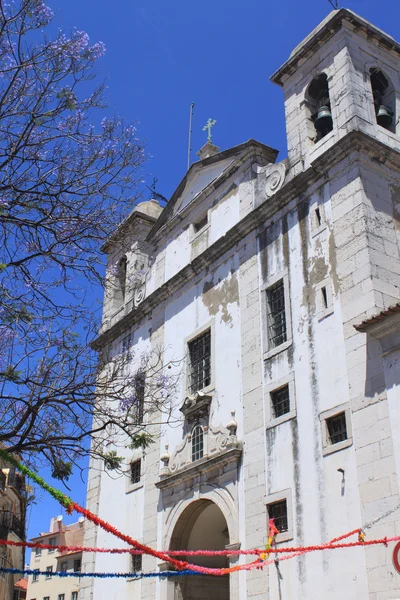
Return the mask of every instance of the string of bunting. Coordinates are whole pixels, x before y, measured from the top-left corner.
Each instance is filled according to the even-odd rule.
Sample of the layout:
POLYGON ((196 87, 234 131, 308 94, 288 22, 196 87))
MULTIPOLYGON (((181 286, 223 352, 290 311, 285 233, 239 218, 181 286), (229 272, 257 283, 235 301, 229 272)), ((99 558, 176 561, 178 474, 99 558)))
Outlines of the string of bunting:
MULTIPOLYGON (((0 449, 0 457, 8 463, 12 464, 22 473, 29 477, 45 490, 63 506, 69 515, 74 511, 83 515, 90 521, 133 547, 128 549, 115 549, 57 546, 60 551, 75 551, 146 554, 156 557, 174 566, 179 571, 170 571, 146 573, 94 573, 72 572, 55 572, 51 575, 62 577, 117 577, 124 578, 163 577, 182 575, 193 575, 198 574, 220 576, 237 571, 263 567, 274 562, 278 559, 278 554, 285 554, 279 560, 286 560, 309 552, 330 549, 335 549, 382 544, 387 546, 389 542, 400 541, 400 536, 370 540, 365 540, 363 529, 357 529, 336 538, 325 544, 311 546, 278 548, 272 548, 276 534, 280 532, 275 527, 273 520, 269 521, 269 530, 268 541, 264 549, 248 550, 204 551, 157 551, 124 534, 99 517, 82 507, 60 491, 47 484, 41 477, 7 453, 4 449, 0 449), (197 556, 238 555, 241 554, 255 554, 259 557, 253 562, 226 568, 212 568, 204 567, 173 558, 173 556, 197 556), (354 542, 345 542, 341 541, 357 533, 359 539, 354 542), (272 552, 277 558, 267 560, 272 552)), ((13 542, 0 540, 0 545, 5 544, 32 547, 50 548, 45 544, 35 544, 27 542, 13 542)), ((29 574, 34 573, 47 575, 36 570, 23 570, 13 569, 2 567, 0 571, 19 574, 29 574)))

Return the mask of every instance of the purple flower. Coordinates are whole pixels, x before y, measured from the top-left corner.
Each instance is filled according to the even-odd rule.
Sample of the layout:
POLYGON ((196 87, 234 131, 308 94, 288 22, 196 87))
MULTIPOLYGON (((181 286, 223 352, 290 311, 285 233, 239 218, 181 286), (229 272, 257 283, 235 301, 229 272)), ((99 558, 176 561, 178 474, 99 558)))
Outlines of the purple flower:
POLYGON ((37 26, 45 26, 53 19, 54 15, 53 11, 43 2, 39 0, 40 1, 34 1, 34 7, 32 11, 32 15, 33 15, 36 21, 37 26))

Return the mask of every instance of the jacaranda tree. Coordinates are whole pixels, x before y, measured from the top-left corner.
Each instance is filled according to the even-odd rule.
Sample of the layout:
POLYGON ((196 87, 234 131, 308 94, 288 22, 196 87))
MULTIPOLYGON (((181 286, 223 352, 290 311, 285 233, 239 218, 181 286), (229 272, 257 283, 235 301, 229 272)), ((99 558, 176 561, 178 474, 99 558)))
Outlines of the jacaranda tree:
POLYGON ((135 446, 148 443, 149 437, 142 423, 144 413, 165 406, 173 393, 175 384, 164 371, 161 352, 140 357, 138 371, 128 374, 125 363, 133 357, 118 351, 97 379, 97 359, 88 344, 96 330, 98 313, 87 292, 101 282, 102 263, 98 248, 133 207, 145 154, 134 127, 115 117, 105 117, 104 85, 97 82, 95 64, 106 50, 101 42, 91 44, 85 32, 76 30, 69 34, 61 32, 52 37, 45 34, 54 14, 41 0, 0 0, 0 422, 0 443, 11 451, 21 453, 29 462, 46 461, 51 464, 55 476, 67 479, 74 463, 87 451, 104 458, 110 468, 119 467, 119 459, 109 449, 109 436, 121 437, 135 446), (90 447, 89 440, 94 432, 96 442, 90 447))

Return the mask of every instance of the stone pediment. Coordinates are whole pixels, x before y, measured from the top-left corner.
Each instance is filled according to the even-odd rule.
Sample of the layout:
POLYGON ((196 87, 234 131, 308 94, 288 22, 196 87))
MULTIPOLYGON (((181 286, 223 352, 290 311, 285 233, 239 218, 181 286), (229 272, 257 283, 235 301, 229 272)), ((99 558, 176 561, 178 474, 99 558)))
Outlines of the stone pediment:
POLYGON ((185 208, 213 182, 217 180, 230 166, 234 161, 236 157, 232 157, 208 166, 204 166, 191 174, 181 195, 176 202, 174 209, 174 214, 180 212, 185 208))
POLYGON ((188 421, 190 423, 195 420, 208 415, 209 411, 209 407, 212 400, 212 396, 205 393, 201 391, 199 391, 194 394, 187 397, 186 398, 183 404, 180 408, 180 410, 188 421))

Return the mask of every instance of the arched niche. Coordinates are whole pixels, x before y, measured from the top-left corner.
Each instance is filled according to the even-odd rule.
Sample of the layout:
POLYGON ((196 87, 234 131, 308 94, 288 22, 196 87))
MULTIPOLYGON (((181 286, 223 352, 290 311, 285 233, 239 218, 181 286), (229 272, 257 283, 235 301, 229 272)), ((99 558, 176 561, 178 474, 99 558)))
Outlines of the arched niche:
POLYGON ((328 81, 328 77, 324 72, 313 78, 306 91, 306 105, 308 112, 308 118, 312 126, 310 128, 313 133, 313 137, 315 144, 333 130, 333 121, 331 109, 331 104, 328 81))
POLYGON ((370 81, 374 104, 375 117, 378 124, 388 130, 396 134, 396 96, 394 87, 390 79, 382 70, 377 67, 373 67, 369 69, 370 81))

